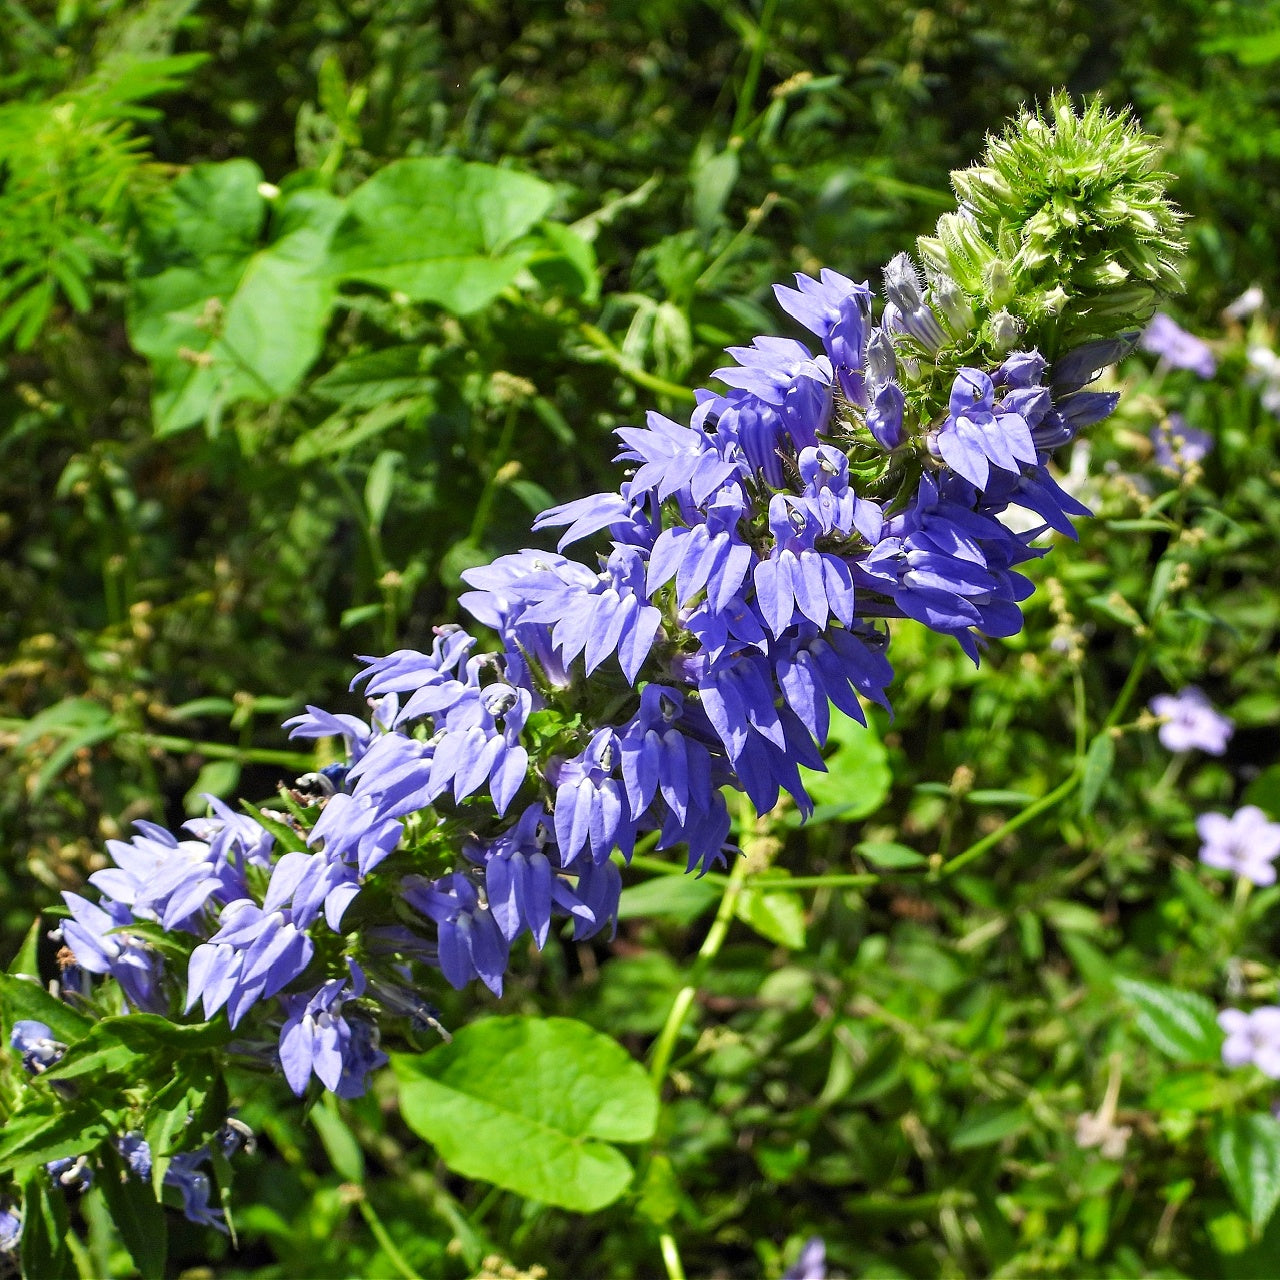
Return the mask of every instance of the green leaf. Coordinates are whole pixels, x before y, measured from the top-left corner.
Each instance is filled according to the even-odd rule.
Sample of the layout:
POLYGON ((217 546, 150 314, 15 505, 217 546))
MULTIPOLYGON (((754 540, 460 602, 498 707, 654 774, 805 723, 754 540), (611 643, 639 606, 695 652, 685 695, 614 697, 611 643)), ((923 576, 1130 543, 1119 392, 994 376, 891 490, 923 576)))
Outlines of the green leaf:
POLYGON ((1211 1002, 1200 994, 1162 985, 1117 976, 1114 980, 1116 989, 1135 1009, 1135 1024, 1139 1032, 1158 1050, 1177 1061, 1190 1062, 1218 1061, 1223 1037, 1216 1023, 1215 1010, 1211 1002))
POLYGON ((167 1221, 162 1207, 157 1200, 150 1182, 130 1177, 123 1162, 114 1149, 108 1144, 102 1151, 102 1173, 95 1183, 101 1190, 111 1213, 112 1220, 144 1280, 163 1280, 167 1251, 167 1221))
POLYGON ((310 1119, 319 1136, 334 1170, 346 1181, 358 1185, 363 1185, 365 1169, 363 1153, 357 1140, 340 1113, 333 1095, 326 1094, 321 1104, 311 1108, 310 1119))
POLYGON ((765 877, 760 877, 743 889, 737 900, 735 915, 766 939, 794 950, 803 949, 806 939, 804 901, 798 893, 766 889, 765 885, 775 879, 784 884, 786 876, 774 872, 765 877))
POLYGON ((671 1161, 667 1156, 658 1153, 649 1163, 639 1190, 637 1209, 641 1216, 661 1228, 680 1210, 680 1190, 671 1161))
POLYGON ((431 349, 412 344, 391 347, 345 359, 311 384, 309 390, 318 397, 352 410, 366 410, 388 401, 431 394, 437 381, 425 372, 434 353, 431 349))
POLYGON ((1031 1118, 1023 1106, 1008 1107, 988 1104, 976 1108, 962 1116, 951 1137, 951 1148, 956 1151, 972 1149, 997 1143, 1008 1137, 1025 1131, 1031 1124, 1031 1118))
POLYGON ((28 1109, 18 1111, 6 1120, 0 1138, 0 1173, 17 1173, 62 1157, 77 1156, 90 1152, 112 1132, 115 1114, 96 1103, 86 1102, 59 1108, 50 1099, 42 1098, 28 1109))
POLYGON ((210 760, 203 764, 195 780, 183 798, 184 812, 191 816, 203 815, 207 811, 208 803, 204 796, 211 795, 221 799, 229 796, 240 782, 241 765, 235 760, 210 760))
POLYGON ((1237 1204, 1250 1222, 1255 1233, 1260 1233, 1272 1216, 1280 1199, 1280 1123, 1268 1114, 1254 1113, 1244 1116, 1220 1119, 1215 1129, 1213 1149, 1226 1181, 1237 1204))
POLYGON ((76 1275, 65 1240, 69 1224, 66 1197, 61 1188, 55 1188, 44 1168, 36 1168, 25 1179, 23 1189, 23 1229, 20 1248, 21 1274, 29 1280, 58 1280, 76 1275))
POLYGON ((513 244, 549 212, 555 193, 549 185, 530 175, 486 165, 465 163, 454 157, 400 159, 384 167, 353 192, 330 245, 330 269, 340 278, 358 280, 403 293, 413 300, 435 302, 461 315, 479 310, 513 282, 535 251, 535 246, 513 244))
POLYGON ((857 821, 875 812, 888 796, 892 780, 886 751, 874 726, 863 726, 833 708, 828 742, 835 744, 834 752, 826 759, 827 773, 801 768, 802 779, 818 810, 810 820, 811 824, 830 820, 857 821))
POLYGON ((895 842, 862 842, 855 846, 856 852, 873 865, 885 869, 900 869, 922 865, 928 862, 926 857, 915 850, 895 842))
POLYGON ((1263 770, 1247 787, 1243 796, 1243 802, 1261 808, 1271 820, 1280 819, 1280 763, 1263 770))
POLYGON ((421 1056, 398 1055, 393 1058, 405 1120, 414 1131, 433 1144, 448 1167, 465 1176, 482 1179, 535 1200, 588 1214, 620 1198, 632 1180, 632 1167, 611 1142, 643 1142, 653 1135, 657 1116, 657 1096, 643 1069, 613 1040, 570 1018, 512 1017, 491 1018, 463 1027, 450 1043, 421 1056))
POLYGON ((26 934, 22 945, 8 969, 8 975, 30 978, 38 981, 38 950, 42 927, 42 919, 38 914, 26 934))
POLYGON ((1079 807, 1081 815, 1087 815, 1092 811, 1113 768, 1115 759, 1115 742, 1110 733, 1105 731, 1095 737, 1089 747, 1085 759, 1080 795, 1079 807))
POLYGON ((395 450, 385 450, 379 454, 370 467, 366 478, 364 501, 370 528, 380 529, 390 502, 395 482, 396 471, 404 456, 395 450))
POLYGON ((692 177, 692 202, 694 223, 700 230, 711 231, 721 219, 725 204, 739 176, 739 161, 737 149, 731 148, 711 156, 698 166, 692 177))
POLYGON ((152 214, 145 227, 141 261, 132 278, 126 314, 130 341, 150 361, 154 375, 153 412, 156 430, 162 434, 190 427, 239 399, 267 403, 291 392, 317 356, 333 298, 333 282, 325 267, 327 241, 343 210, 339 199, 320 189, 302 186, 279 197, 271 210, 259 190, 263 174, 252 162, 240 159, 217 165, 198 165, 173 184, 171 203, 152 214))
POLYGON ((618 914, 619 919, 665 916, 672 917, 685 924, 690 923, 712 907, 721 896, 717 884, 688 875, 660 874, 651 879, 624 889, 621 896, 618 914))
POLYGON ((48 993, 38 981, 18 975, 0 975, 0 1011, 3 1015, 6 1047, 8 1033, 15 1021, 26 1019, 41 1021, 50 1027, 55 1039, 70 1044, 85 1036, 94 1024, 91 1020, 48 993))

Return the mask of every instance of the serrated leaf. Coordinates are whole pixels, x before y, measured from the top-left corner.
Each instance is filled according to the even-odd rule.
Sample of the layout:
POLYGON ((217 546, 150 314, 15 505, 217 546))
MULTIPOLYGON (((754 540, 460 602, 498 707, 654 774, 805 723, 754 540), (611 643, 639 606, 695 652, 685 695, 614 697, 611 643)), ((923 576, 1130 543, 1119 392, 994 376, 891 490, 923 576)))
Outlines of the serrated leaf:
POLYGON ((76 1275, 65 1240, 68 1227, 68 1212, 65 1193, 53 1186, 46 1172, 39 1168, 31 1171, 23 1183, 23 1229, 20 1247, 21 1273, 30 1280, 58 1280, 76 1275))
POLYGON ((1215 1129, 1213 1142, 1214 1152, 1234 1199, 1251 1224, 1255 1235, 1261 1232, 1271 1218, 1280 1200, 1280 1122, 1267 1114, 1254 1113, 1249 1115, 1220 1119, 1215 1129))
POLYGON ((111 1214, 112 1220, 141 1275, 143 1280, 163 1280, 167 1251, 167 1220, 150 1182, 128 1176, 125 1165, 114 1149, 108 1144, 102 1151, 102 1172, 96 1183, 101 1190, 111 1214))
POLYGON ((94 1025, 93 1021, 51 995, 37 980, 17 975, 0 975, 0 1011, 2 1012, 6 1046, 8 1033, 15 1021, 29 1019, 42 1022, 49 1026, 57 1040, 70 1044, 85 1036, 94 1025))
POLYGON ((461 315, 479 310, 511 284, 535 252, 534 246, 514 246, 549 210, 555 195, 550 185, 530 175, 486 165, 465 163, 455 157, 408 158, 387 164, 353 192, 330 245, 331 270, 340 278, 358 280, 403 293, 412 300, 435 302, 461 315))
POLYGON ((450 1170, 481 1179, 535 1200, 588 1214, 620 1198, 632 1180, 632 1167, 612 1142, 643 1142, 652 1136, 657 1118, 657 1095, 644 1070, 613 1040, 576 1021, 563 1018, 511 1017, 490 1018, 461 1028, 450 1043, 419 1056, 396 1055, 392 1062, 401 1086, 401 1109, 408 1126, 433 1145, 450 1170))
POLYGON ((1117 976, 1114 981, 1117 992, 1134 1007, 1136 1028, 1156 1049, 1179 1062, 1216 1062, 1220 1055, 1223 1036, 1216 1022, 1216 1012, 1211 1002, 1200 994, 1171 987, 1117 976))
POLYGON ((43 1098, 30 1108, 18 1111, 6 1120, 0 1138, 0 1173, 17 1173, 59 1158, 89 1153, 110 1134, 115 1115, 100 1105, 86 1102, 63 1107, 43 1098))

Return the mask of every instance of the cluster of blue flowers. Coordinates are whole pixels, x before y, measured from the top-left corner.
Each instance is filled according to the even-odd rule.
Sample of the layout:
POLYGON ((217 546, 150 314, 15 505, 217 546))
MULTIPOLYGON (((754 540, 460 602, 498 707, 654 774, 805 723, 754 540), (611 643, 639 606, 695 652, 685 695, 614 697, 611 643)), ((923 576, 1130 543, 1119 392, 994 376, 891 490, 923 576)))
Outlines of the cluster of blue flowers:
POLYGON ((1111 411, 1117 396, 1083 388, 1128 345, 1124 337, 1089 342, 1049 364, 1036 349, 1009 349, 1018 327, 1010 317, 996 336, 999 357, 980 368, 973 305, 938 272, 926 283, 905 253, 889 264, 879 319, 872 289, 829 270, 776 290, 780 304, 816 341, 761 336, 715 373, 725 390, 702 390, 687 424, 651 413, 646 426, 620 430, 627 476, 619 488, 545 511, 534 529, 563 529, 558 551, 524 550, 467 573, 462 605, 498 638, 494 649, 457 626, 439 627, 431 653, 402 650, 367 662, 357 679, 370 699, 369 721, 312 707, 287 723, 294 737, 343 739, 343 763, 300 780, 290 802, 295 838, 287 849, 260 823, 213 800, 209 817, 188 822, 181 838, 144 822, 131 842, 108 842, 115 865, 90 877, 101 901, 70 894, 62 937, 79 971, 114 975, 131 1007, 162 1013, 194 1008, 271 1030, 274 1056, 297 1094, 314 1078, 340 1096, 357 1095, 380 1063, 379 1016, 433 1025, 434 1013, 420 995, 435 968, 456 988, 477 977, 500 995, 511 945, 526 932, 540 948, 558 916, 582 939, 612 925, 622 882, 612 854, 629 855, 639 835, 652 832, 659 848, 685 847, 690 871, 724 859, 731 828, 724 788, 740 789, 765 813, 786 793, 803 814, 811 809, 798 766, 821 770, 832 705, 862 721, 864 700, 886 706, 888 618, 909 617, 957 640, 976 661, 981 637, 1014 635, 1031 585, 1017 567, 1043 552, 1033 543, 1047 529, 1071 535, 1071 517, 1088 512, 1057 485, 1047 467, 1052 452, 1111 411), (129 923, 146 921, 192 943, 184 982, 129 923), (562 554, 590 537, 604 543, 597 568, 562 554), (1013 505, 1034 512, 1038 526, 1015 533, 1000 518, 1013 505))
POLYGON ((179 836, 143 822, 132 841, 108 843, 115 865, 90 877, 101 901, 67 894, 64 989, 84 994, 94 975, 113 975, 130 1007, 180 1017, 194 1010, 228 1020, 232 1049, 276 1066, 299 1095, 316 1082, 341 1096, 355 1096, 382 1062, 381 1029, 444 1030, 424 994, 440 974, 456 988, 476 978, 500 994, 512 946, 526 933, 540 949, 559 918, 581 939, 612 927, 625 861, 641 836, 661 849, 684 849, 689 871, 704 871, 728 856, 731 825, 725 790, 742 791, 762 814, 787 797, 803 815, 812 811, 800 768, 820 769, 834 707, 861 722, 866 702, 887 706, 889 619, 909 618, 957 641, 976 662, 983 638, 1016 634, 1031 583, 1018 569, 1047 549, 1036 540, 1087 513, 1050 475, 1050 456, 1114 409, 1116 394, 1087 389, 1177 282, 1178 216, 1165 199, 1155 151, 1130 122, 1093 105, 1080 117, 1056 97, 1046 118, 1028 115, 989 145, 982 164, 952 176, 961 207, 884 270, 883 295, 830 269, 775 290, 781 307, 810 337, 763 337, 736 349, 683 423, 657 414, 620 432, 625 478, 617 489, 552 508, 533 527, 561 531, 557 550, 524 550, 468 572, 461 604, 492 639, 441 626, 431 649, 367 659, 355 682, 369 698, 369 719, 311 707, 287 723, 295 738, 342 740, 344 758, 284 790, 274 816, 238 814, 217 801, 179 836), (592 539, 595 560, 564 553, 592 539), (151 941, 157 926, 168 934, 164 957, 151 941))

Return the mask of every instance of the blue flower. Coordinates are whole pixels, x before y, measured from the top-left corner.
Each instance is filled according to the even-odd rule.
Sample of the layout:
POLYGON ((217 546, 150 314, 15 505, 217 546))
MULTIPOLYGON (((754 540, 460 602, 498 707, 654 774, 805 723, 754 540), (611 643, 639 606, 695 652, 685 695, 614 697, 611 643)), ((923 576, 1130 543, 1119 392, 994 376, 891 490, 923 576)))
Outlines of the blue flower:
POLYGON ((1014 409, 994 406, 994 382, 984 371, 964 367, 958 372, 951 392, 948 417, 934 437, 938 453, 951 468, 981 489, 988 483, 991 465, 1016 474, 1022 464, 1035 464, 1039 458, 1026 419, 1014 409))
POLYGON ((343 1012, 346 1004, 363 996, 368 986, 362 968, 348 960, 349 975, 328 980, 309 994, 286 997, 282 1002, 287 1015, 279 1036, 279 1055, 283 1074, 296 1095, 303 1095, 313 1073, 327 1089, 341 1097, 356 1097, 364 1094, 368 1074, 388 1061, 378 1046, 376 1027, 365 1018, 343 1012))
POLYGON ((0 1254, 14 1252, 20 1243, 22 1232, 22 1220, 20 1214, 10 1207, 6 1205, 0 1207, 0 1254))
POLYGON ((59 1061, 65 1051, 66 1046, 55 1040, 51 1028, 42 1021, 22 1019, 14 1021, 10 1033, 10 1046, 18 1051, 24 1068, 32 1074, 39 1074, 59 1061))

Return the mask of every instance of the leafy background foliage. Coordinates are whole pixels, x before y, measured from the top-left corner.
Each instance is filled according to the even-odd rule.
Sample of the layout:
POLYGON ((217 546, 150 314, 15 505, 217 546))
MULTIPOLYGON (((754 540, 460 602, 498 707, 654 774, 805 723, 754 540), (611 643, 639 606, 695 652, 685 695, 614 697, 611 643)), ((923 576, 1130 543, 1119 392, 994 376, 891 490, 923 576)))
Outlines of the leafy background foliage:
MULTIPOLYGON (((898 629, 896 718, 845 733, 805 830, 782 817, 715 964, 699 974, 694 1031, 678 1043, 661 1111, 639 1069, 711 923, 721 887, 637 861, 614 944, 557 942, 526 962, 500 1006, 481 990, 450 997, 440 1012, 455 1045, 402 1056, 371 1098, 303 1113, 268 1079, 228 1082, 261 1146, 238 1159, 232 1203, 240 1250, 170 1215, 169 1261, 139 1255, 153 1233, 98 1191, 71 1206, 85 1256, 64 1257, 62 1199, 39 1188, 27 1270, 120 1276, 200 1264, 223 1276, 478 1275, 490 1256, 557 1274, 660 1274, 659 1233, 678 1235, 689 1275, 778 1275, 813 1232, 845 1275, 1275 1275, 1280 1268, 1280 1133, 1262 1077, 1221 1069, 1215 1007, 1277 999, 1275 889, 1243 897, 1195 865, 1194 815, 1250 800, 1280 819, 1276 423, 1247 381, 1244 348, 1274 333, 1223 328, 1218 309, 1253 282, 1277 297, 1280 10, 1229 3, 1055 4, 621 4, 154 1, 10 5, 0 108, 0 919, 6 956, 18 952, 33 914, 100 864, 99 845, 139 817, 180 822, 206 792, 264 797, 311 764, 275 728, 306 699, 338 706, 356 653, 421 642, 452 613, 461 570, 523 543, 533 511, 607 483, 613 429, 654 406, 679 415, 726 345, 777 328, 767 285, 795 270, 871 274, 947 205, 946 179, 1016 107, 1061 85, 1134 107, 1164 142, 1193 247, 1181 319, 1222 345, 1212 382, 1129 360, 1121 412, 1073 462, 1096 518, 1041 566, 1024 633, 988 649, 981 672, 922 629, 898 629), (431 1100, 498 1054, 549 1056, 604 1109, 553 1117, 574 1160, 592 1151, 621 1197, 602 1208, 599 1177, 525 1168, 501 1138, 445 1132, 431 1100), (1148 696, 1197 682, 1239 725, 1227 758, 1173 762, 1137 720, 1148 696), (1172 408, 1216 439, 1199 473, 1180 481, 1152 465, 1147 432, 1172 408), (808 890, 802 877, 826 874, 850 883, 808 890)), ((226 1104, 198 1053, 108 1042, 113 1071, 178 1072, 151 1123, 226 1104)), ((0 1165, 33 1180, 59 1134, 0 1165)), ((6 1020, 34 1013, 11 979, 0 1004, 6 1020)), ((554 1081, 529 1093, 539 1124, 554 1081)))

